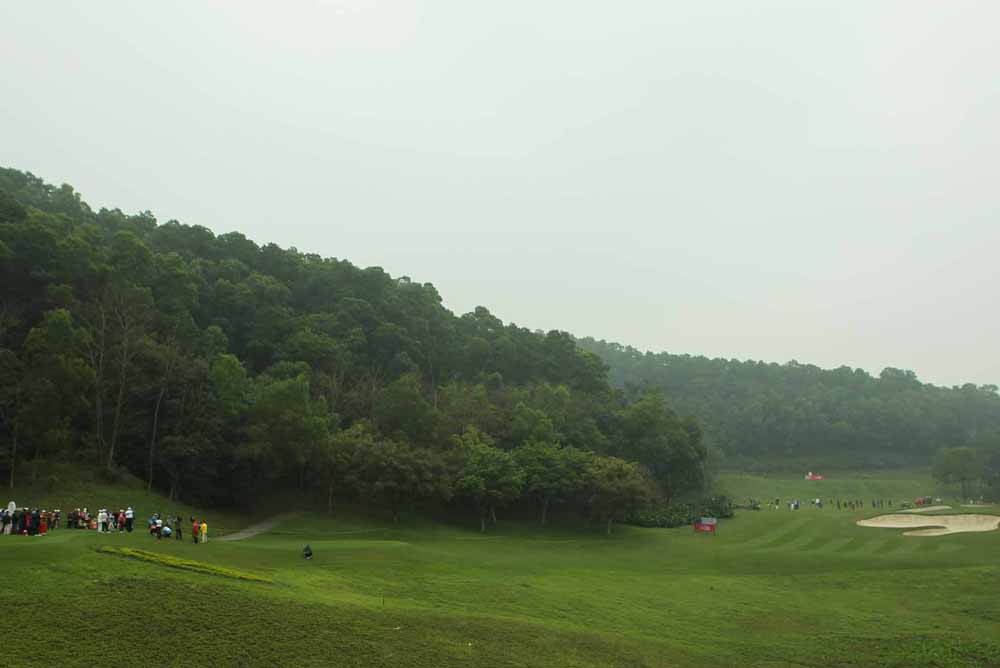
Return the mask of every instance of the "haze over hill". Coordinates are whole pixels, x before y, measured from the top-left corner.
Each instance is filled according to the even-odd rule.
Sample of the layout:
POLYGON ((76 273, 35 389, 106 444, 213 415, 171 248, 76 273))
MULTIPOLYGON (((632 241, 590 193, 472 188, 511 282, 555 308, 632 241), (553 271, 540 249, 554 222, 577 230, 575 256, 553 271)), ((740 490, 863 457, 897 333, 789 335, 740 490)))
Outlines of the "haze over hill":
POLYGON ((650 387, 665 391, 678 411, 697 415, 705 427, 708 442, 727 456, 729 465, 794 470, 822 467, 878 467, 926 465, 941 448, 972 448, 993 453, 1000 468, 1000 396, 995 385, 942 388, 921 382, 912 371, 886 367, 877 376, 848 366, 825 370, 801 361, 781 364, 675 354, 642 352, 632 347, 583 337, 577 345, 599 356, 609 367, 609 381, 617 387, 650 387))
POLYGON ((0 611, 6 613, 0 668, 368 668, 988 668, 1000 668, 1000 283, 1000 160, 1000 3, 981 0, 631 2, 414 0, 321 0, 140 3, 121 0, 0 3, 0 574, 0 611))
POLYGON ((748 5, 637 1, 627 6, 562 1, 484 5, 453 0, 405 3, 327 0, 298 3, 176 4, 155 8, 120 2, 4 3, 0 10, 0 39, 11 56, 0 63, 6 91, 0 117, 2 162, 78 187, 96 205, 144 210, 223 233, 235 228, 262 244, 272 241, 432 281, 457 313, 486 303, 502 318, 532 329, 563 329, 648 349, 784 362, 792 358, 826 367, 903 368, 939 385, 1000 382, 998 291, 994 264, 998 253, 997 126, 1000 4, 978 2, 820 3, 765 0, 748 5))
POLYGON ((12 489, 26 461, 35 479, 42 461, 67 459, 101 465, 112 479, 126 469, 176 497, 238 504, 275 490, 324 491, 331 510, 336 496, 385 502, 395 519, 418 503, 452 504, 449 512, 478 509, 482 531, 504 506, 537 507, 544 525, 551 505, 607 522, 607 528, 651 499, 704 494, 706 452, 697 418, 676 415, 660 392, 615 393, 608 384, 606 369, 597 357, 578 348, 566 332, 538 333, 503 322, 482 307, 459 317, 444 308, 434 286, 332 258, 253 243, 237 231, 217 236, 207 229, 104 209, 94 212, 69 185, 54 188, 31 174, 0 168, 0 468, 12 489))
MULTIPOLYGON (((0 448, 12 481, 17 463, 70 452, 102 461, 110 471, 120 464, 171 490, 238 498, 256 489, 329 485, 330 504, 335 490, 363 491, 371 473, 356 466, 409 460, 427 485, 410 489, 418 497, 451 498, 466 445, 497 446, 519 457, 542 446, 546 457, 566 456, 565 466, 583 466, 587 457, 619 462, 648 476, 650 495, 667 499, 705 491, 706 445, 726 455, 731 465, 873 467, 925 466, 939 450, 968 447, 1000 456, 1000 396, 995 385, 948 389, 922 384, 911 371, 887 368, 877 377, 849 367, 826 371, 807 364, 768 364, 665 354, 655 355, 554 330, 544 334, 503 322, 483 306, 458 317, 444 307, 434 285, 271 244, 260 247, 236 231, 216 236, 208 229, 105 209, 94 212, 68 184, 57 188, 27 173, 0 168, 0 448)), ((545 497, 571 503, 582 492, 568 488, 545 497)), ((515 484, 506 503, 532 498, 515 484)))

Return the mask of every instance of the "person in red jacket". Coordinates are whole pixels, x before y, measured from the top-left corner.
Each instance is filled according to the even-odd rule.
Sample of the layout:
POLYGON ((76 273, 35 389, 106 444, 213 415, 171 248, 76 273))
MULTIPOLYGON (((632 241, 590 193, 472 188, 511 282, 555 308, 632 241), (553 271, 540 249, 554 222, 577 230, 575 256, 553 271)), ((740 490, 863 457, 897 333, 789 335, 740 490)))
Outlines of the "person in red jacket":
POLYGON ((200 524, 194 517, 191 517, 192 524, 191 529, 192 539, 195 544, 199 543, 200 524))

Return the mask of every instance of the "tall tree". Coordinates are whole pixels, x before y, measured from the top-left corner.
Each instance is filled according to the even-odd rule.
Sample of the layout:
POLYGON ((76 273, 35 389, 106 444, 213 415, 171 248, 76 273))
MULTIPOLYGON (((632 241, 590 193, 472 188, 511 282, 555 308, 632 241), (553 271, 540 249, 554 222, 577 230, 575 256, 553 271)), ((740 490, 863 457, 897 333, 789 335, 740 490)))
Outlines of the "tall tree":
POLYGON ((447 499, 449 491, 443 465, 439 458, 429 451, 415 448, 404 443, 390 440, 363 439, 356 442, 349 467, 352 484, 363 495, 369 498, 380 498, 387 504, 391 512, 394 523, 398 523, 401 511, 418 500, 437 496, 447 499))
POLYGON ((259 477, 272 478, 285 474, 292 474, 297 481, 300 489, 304 488, 308 464, 311 458, 321 447, 329 432, 329 417, 322 403, 311 398, 308 381, 303 374, 287 380, 275 380, 263 379, 259 381, 254 402, 248 413, 248 429, 249 441, 246 445, 243 454, 247 462, 253 465, 259 477))
POLYGON ((616 518, 641 508, 647 497, 647 490, 635 464, 615 457, 594 457, 587 468, 586 485, 589 507, 596 516, 606 523, 606 534, 611 535, 613 522, 616 518))
POLYGON ((455 495, 469 500, 478 510, 481 522, 481 532, 485 532, 487 519, 491 519, 494 525, 497 523, 496 510, 518 499, 524 484, 524 473, 509 453, 496 449, 489 444, 490 439, 471 427, 454 440, 462 459, 453 486, 455 495))
POLYGON ((531 498, 539 508, 541 526, 547 525, 549 508, 553 502, 570 500, 580 493, 584 482, 581 461, 586 458, 583 452, 571 447, 563 447, 555 443, 540 441, 531 441, 513 451, 514 460, 524 473, 524 481, 523 494, 531 498))
POLYGON ((934 477, 941 482, 947 484, 960 483, 963 499, 970 499, 972 492, 973 483, 981 478, 983 473, 983 467, 979 452, 972 448, 962 447, 941 450, 936 458, 932 472, 934 477))
POLYGON ((10 349, 0 348, 0 427, 6 434, 6 444, 4 450, 6 464, 8 468, 8 487, 12 490, 15 486, 15 474, 20 436, 21 412, 23 400, 23 365, 19 355, 10 349))

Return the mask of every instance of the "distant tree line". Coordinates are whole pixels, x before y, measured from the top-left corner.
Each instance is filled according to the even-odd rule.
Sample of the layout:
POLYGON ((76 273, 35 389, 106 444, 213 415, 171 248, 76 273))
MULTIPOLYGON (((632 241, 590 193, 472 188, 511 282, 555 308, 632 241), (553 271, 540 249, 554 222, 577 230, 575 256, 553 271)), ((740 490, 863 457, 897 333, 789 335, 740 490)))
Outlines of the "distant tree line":
POLYGON ((204 228, 106 209, 94 212, 70 186, 54 187, 27 173, 0 168, 0 467, 10 488, 24 475, 37 475, 37 462, 56 458, 101 466, 111 477, 125 468, 175 498, 234 503, 280 488, 295 488, 323 495, 331 511, 338 499, 356 497, 384 505, 394 518, 421 500, 475 511, 484 530, 504 507, 534 508, 542 524, 556 505, 610 525, 651 498, 667 501, 703 489, 706 453, 698 420, 675 414, 660 391, 622 392, 609 386, 606 366, 564 332, 537 333, 499 320, 483 307, 459 317, 444 308, 435 287, 341 260, 255 243, 237 232, 217 235, 204 228))
POLYGON ((698 416, 704 426, 706 442, 728 465, 750 468, 889 467, 931 464, 940 449, 969 448, 985 453, 1000 452, 1000 396, 995 385, 965 385, 948 388, 921 383, 912 371, 886 368, 875 378, 864 370, 845 367, 827 370, 794 361, 782 364, 710 358, 678 354, 641 352, 631 347, 588 338, 577 340, 580 347, 599 356, 610 368, 610 381, 617 387, 663 390, 678 411, 698 416))
POLYGON ((1000 448, 978 449, 967 447, 941 449, 935 459, 931 474, 940 482, 958 486, 963 500, 983 498, 1000 501, 1000 448))

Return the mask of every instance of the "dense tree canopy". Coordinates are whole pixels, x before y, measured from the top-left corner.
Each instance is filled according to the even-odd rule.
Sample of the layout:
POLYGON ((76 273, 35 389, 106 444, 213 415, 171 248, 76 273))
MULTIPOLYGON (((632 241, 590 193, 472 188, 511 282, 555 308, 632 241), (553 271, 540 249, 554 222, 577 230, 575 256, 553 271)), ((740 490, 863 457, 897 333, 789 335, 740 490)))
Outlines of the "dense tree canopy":
POLYGON ((415 502, 428 499, 474 510, 485 522, 511 503, 537 508, 544 523, 551 505, 595 513, 609 522, 649 494, 665 497, 701 489, 705 450, 697 421, 677 416, 659 393, 625 393, 611 389, 604 364, 563 332, 538 333, 499 320, 483 307, 458 317, 443 307, 435 287, 341 260, 255 243, 237 232, 217 235, 207 229, 114 210, 93 211, 70 186, 52 187, 31 174, 0 169, 0 468, 14 487, 25 463, 55 457, 99 465, 112 475, 125 468, 175 497, 234 502, 278 488, 321 492, 332 511, 335 497, 357 496, 387 508, 395 518, 415 502))
POLYGON ((961 493, 964 500, 969 498, 975 483, 984 477, 984 459, 976 449, 965 447, 959 448, 947 448, 940 451, 935 459, 932 471, 934 477, 942 483, 960 485, 961 493))
MULTIPOLYGON (((995 385, 945 388, 921 383, 913 372, 886 367, 877 378, 860 369, 844 367, 828 370, 795 362, 782 364, 709 358, 665 353, 643 353, 633 348, 587 338, 578 341, 580 347, 596 354, 610 367, 610 382, 619 387, 632 386, 662 390, 679 412, 696 415, 705 429, 707 443, 722 452, 730 464, 797 467, 841 466, 858 467, 930 464, 939 448, 973 447, 984 451, 1000 448, 1000 396, 995 385)), ((670 440, 668 429, 655 432, 658 439, 670 440)), ((630 406, 630 412, 638 411, 649 397, 630 406)))

